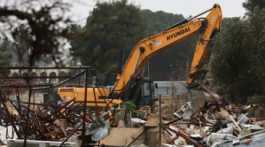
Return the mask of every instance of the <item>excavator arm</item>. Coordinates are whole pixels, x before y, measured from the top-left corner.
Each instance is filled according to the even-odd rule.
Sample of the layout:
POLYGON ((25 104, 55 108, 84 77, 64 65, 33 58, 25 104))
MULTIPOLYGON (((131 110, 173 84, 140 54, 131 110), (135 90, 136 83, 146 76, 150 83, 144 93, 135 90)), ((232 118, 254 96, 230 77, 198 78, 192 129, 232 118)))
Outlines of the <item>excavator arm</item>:
POLYGON ((114 91, 116 92, 122 92, 128 83, 136 73, 139 73, 137 71, 141 70, 147 60, 152 56, 166 47, 174 44, 181 41, 197 32, 201 27, 202 26, 202 22, 197 19, 194 20, 189 22, 182 25, 177 26, 173 28, 142 40, 133 48, 131 53, 125 65, 121 74, 118 78, 116 84, 115 82, 114 91))
POLYGON ((207 48, 208 45, 214 35, 217 31, 220 31, 222 20, 222 14, 220 6, 216 5, 215 5, 213 9, 209 15, 205 18, 207 23, 207 25, 204 32, 202 33, 198 42, 197 42, 194 54, 190 68, 186 82, 189 87, 192 87, 199 84, 195 82, 197 81, 195 80, 200 80, 204 74, 204 72, 202 68, 206 63, 208 63, 209 56, 209 52, 207 48))
MULTIPOLYGON (((148 59, 157 53, 161 51, 167 47, 173 45, 182 41, 192 36, 196 33, 200 31, 202 33, 198 42, 197 43, 192 62, 191 67, 187 81, 188 86, 192 85, 196 79, 197 76, 200 72, 200 68, 206 60, 208 56, 207 46, 212 37, 214 33, 219 30, 221 25, 222 19, 222 14, 221 9, 219 5, 214 5, 214 7, 192 18, 181 23, 177 24, 166 30, 159 33, 146 38, 138 42, 131 51, 127 61, 123 68, 122 72, 117 76, 115 84, 113 89, 109 89, 104 87, 100 88, 88 88, 87 92, 89 104, 89 106, 97 106, 104 107, 109 106, 109 102, 117 104, 121 103, 121 101, 116 99, 115 100, 109 99, 110 95, 119 96, 114 98, 119 98, 126 89, 129 83, 141 70, 148 59), (197 18, 200 16, 207 13, 209 14, 204 18, 197 18)), ((68 101, 73 99, 78 102, 84 102, 84 88, 72 87, 62 87, 58 89, 58 93, 64 101, 68 101)))
POLYGON ((215 31, 218 31, 220 28, 222 20, 222 14, 221 9, 219 5, 215 5, 212 9, 206 11, 195 17, 180 24, 175 25, 169 29, 149 37, 142 40, 133 48, 125 65, 122 72, 118 77, 114 87, 114 92, 120 93, 124 90, 128 83, 133 77, 143 66, 147 60, 158 52, 169 46, 180 42, 189 37, 193 35, 200 30, 203 32, 198 42, 197 43, 192 62, 191 67, 187 81, 187 85, 192 85, 194 81, 195 75, 199 72, 200 68, 207 58, 208 54, 207 46, 209 42, 215 31), (196 18, 199 16, 206 13, 209 12, 206 18, 196 18))

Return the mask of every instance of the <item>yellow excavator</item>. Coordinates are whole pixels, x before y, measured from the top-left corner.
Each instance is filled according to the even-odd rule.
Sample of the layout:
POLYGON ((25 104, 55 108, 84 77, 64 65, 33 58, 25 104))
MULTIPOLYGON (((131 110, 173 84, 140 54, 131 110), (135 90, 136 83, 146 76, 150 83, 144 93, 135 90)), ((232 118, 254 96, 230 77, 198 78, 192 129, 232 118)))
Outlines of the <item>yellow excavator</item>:
MULTIPOLYGON (((126 92, 131 89, 132 81, 137 81, 141 75, 145 64, 147 60, 167 47, 179 43, 188 38, 194 35, 199 32, 199 39, 196 45, 196 47, 192 61, 188 77, 186 82, 188 87, 192 87, 197 84, 203 72, 202 67, 208 60, 209 55, 207 47, 215 33, 219 31, 221 26, 222 20, 222 14, 221 7, 216 3, 212 8, 201 13, 187 20, 181 22, 159 33, 143 39, 136 44, 132 49, 130 54, 125 64, 121 73, 117 75, 115 84, 113 88, 108 88, 104 87, 98 88, 87 88, 87 98, 88 106, 106 107, 110 107, 122 103, 122 99, 126 92), (199 18, 206 13, 206 17, 199 18)), ((57 89, 59 95, 63 101, 68 101, 73 100, 76 102, 84 102, 85 98, 85 88, 79 87, 61 87, 57 89)))

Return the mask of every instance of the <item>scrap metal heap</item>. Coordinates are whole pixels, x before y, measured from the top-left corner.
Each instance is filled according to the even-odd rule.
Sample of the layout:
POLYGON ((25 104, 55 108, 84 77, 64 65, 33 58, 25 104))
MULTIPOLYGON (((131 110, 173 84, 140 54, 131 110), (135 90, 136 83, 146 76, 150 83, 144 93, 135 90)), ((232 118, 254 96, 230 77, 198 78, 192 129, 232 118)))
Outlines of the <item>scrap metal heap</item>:
MULTIPOLYGON (((239 106, 231 105, 211 90, 202 86, 206 97, 208 99, 200 110, 194 110, 193 102, 189 102, 184 105, 176 112, 172 113, 173 119, 169 120, 165 119, 161 115, 161 106, 158 106, 159 110, 159 115, 154 115, 158 110, 149 106, 145 106, 138 109, 132 102, 126 102, 121 106, 108 109, 92 107, 84 107, 84 103, 78 103, 72 100, 66 102, 59 99, 42 103, 33 103, 33 100, 23 101, 18 93, 15 99, 10 99, 9 94, 11 92, 18 91, 16 86, 13 90, 2 88, 0 91, 0 125, 6 127, 11 125, 18 139, 25 139, 53 141, 59 141, 63 143, 67 141, 80 140, 86 141, 86 144, 95 144, 100 141, 104 145, 113 144, 133 145, 128 143, 129 139, 131 144, 137 140, 141 140, 139 136, 146 134, 145 139, 139 144, 144 144, 151 146, 160 139, 163 146, 175 146, 192 145, 196 147, 202 147, 206 146, 213 147, 229 147, 234 145, 243 146, 256 144, 259 146, 264 146, 265 142, 261 139, 265 139, 264 122, 247 117, 253 106, 239 106), (121 132, 127 132, 122 137, 114 133, 121 132), (160 133, 161 139, 156 138, 160 133), (157 128, 161 128, 159 132, 157 128)), ((28 90, 30 99, 32 86, 24 85, 28 90)), ((21 86, 26 83, 18 82, 16 84, 21 86)), ((9 85, 13 82, 8 82, 9 85)), ((53 95, 54 99, 57 96, 53 95)))
MULTIPOLYGON (((20 75, 13 76, 7 75, 0 75, 1 82, 0 99, 0 126, 7 127, 11 126, 15 134, 13 137, 26 140, 30 139, 35 140, 58 141, 66 141, 71 138, 85 134, 86 135, 95 134, 90 132, 92 132, 99 128, 109 119, 110 119, 108 111, 104 111, 98 113, 93 109, 88 108, 82 103, 73 102, 72 100, 66 102, 61 100, 55 92, 57 87, 63 84, 75 84, 77 83, 82 84, 89 78, 84 78, 84 74, 86 77, 91 70, 86 67, 69 67, 65 68, 49 67, 8 67, 6 68, 1 68, 0 71, 12 70, 19 71, 20 75), (36 70, 41 70, 41 72, 48 70, 78 70, 75 72, 70 72, 72 76, 68 76, 64 75, 63 77, 57 76, 50 77, 46 75, 45 76, 41 76, 26 74, 22 75, 22 73, 32 73, 32 71, 36 72, 36 70), (50 100, 42 102, 37 102, 34 100, 39 99, 39 91, 42 95, 47 93, 50 100), (57 83, 52 83, 53 79, 57 79, 59 78, 63 78, 63 80, 57 80, 57 83), (43 83, 43 81, 47 82, 49 83, 43 83), (44 79, 46 80, 39 80, 44 79)), ((93 140, 97 140, 95 135, 93 140)))
MULTIPOLYGON (((71 100, 67 102, 59 99, 42 103, 36 103, 30 100, 31 94, 33 87, 28 85, 23 85, 29 88, 29 101, 21 101, 19 93, 15 99, 10 99, 9 95, 10 89, 6 91, 3 87, 0 91, 0 125, 6 127, 11 125, 18 139, 25 139, 55 141, 59 141, 63 143, 67 141, 81 140, 87 144, 97 144, 100 140, 100 144, 109 143, 115 144, 113 140, 118 139, 116 143, 125 143, 128 147, 128 139, 130 143, 135 142, 144 131, 146 136, 142 143, 150 146, 151 142, 161 140, 162 146, 170 147, 190 145, 197 147, 202 147, 206 146, 213 147, 229 147, 235 145, 252 145, 265 146, 265 141, 261 141, 265 138, 264 123, 248 117, 249 113, 254 106, 239 106, 231 105, 215 93, 205 87, 201 87, 205 92, 206 101, 204 106, 199 110, 194 110, 193 102, 188 102, 172 115, 174 119, 168 120, 164 119, 161 115, 161 106, 158 107, 159 115, 157 115, 157 109, 150 106, 145 106, 138 109, 132 102, 126 102, 118 107, 112 107, 111 109, 88 107, 82 103, 78 103, 71 100), (127 132, 126 139, 121 140, 120 134, 116 135, 115 132, 122 132, 126 130, 127 132), (154 130, 148 131, 148 128, 155 128, 154 130), (160 127, 160 131, 153 131, 160 127), (159 134, 161 139, 155 138, 159 134)), ((13 91, 19 90, 16 86, 13 91)), ((17 86, 22 83, 16 83, 17 86)), ((56 94, 51 97, 55 98, 56 94)), ((160 105, 162 101, 160 97, 160 105)))
POLYGON ((174 113, 176 119, 172 121, 165 121, 163 127, 165 131, 163 133, 165 140, 163 145, 172 147, 177 146, 192 145, 196 147, 206 147, 204 146, 212 147, 249 146, 247 145, 258 146, 264 146, 265 142, 261 140, 265 138, 264 122, 253 119, 248 117, 248 114, 252 111, 255 106, 243 106, 245 105, 238 106, 227 103, 224 99, 217 101, 206 101, 204 106, 198 111, 194 110, 191 101, 181 107, 178 111, 174 113))
POLYGON ((59 101, 54 102, 56 103, 33 104, 29 107, 28 103, 18 103, 9 99, 1 92, 0 97, 0 101, 1 105, 0 108, 1 116, 0 120, 1 124, 0 125, 5 127, 12 126, 13 130, 15 133, 18 139, 36 140, 59 141, 68 141, 70 138, 77 139, 73 137, 82 136, 83 126, 84 122, 86 127, 85 129, 86 131, 85 135, 91 136, 86 138, 94 139, 90 142, 94 142, 98 141, 105 136, 108 132, 105 133, 103 137, 101 134, 102 129, 107 128, 107 131, 110 125, 106 123, 111 119, 109 111, 102 111, 101 115, 96 117, 96 113, 92 111, 88 114, 87 112, 84 118, 84 113, 83 109, 82 104, 75 103, 72 101, 67 102, 59 101))
MULTIPOLYGON (((83 118, 82 107, 78 104, 74 103, 70 101, 66 103, 59 101, 56 103, 39 105, 38 107, 29 109, 26 104, 19 104, 5 98, 4 95, 0 95, 1 104, 1 126, 12 126, 18 137, 24 139, 26 134, 27 139, 64 141, 73 136, 82 135, 82 125, 84 120, 87 127, 86 135, 91 135, 91 141, 99 141, 108 135, 111 125, 110 121, 113 120, 113 123, 119 127, 126 127, 127 125, 122 126, 121 121, 134 124, 130 126, 144 127, 148 121, 149 115, 151 115, 151 111, 145 107, 140 110, 135 110, 133 115, 126 120, 116 118, 116 123, 110 112, 102 111, 107 113, 101 113, 100 117, 96 117, 95 113, 92 115, 87 115, 85 121, 83 118)), ((206 103, 203 108, 199 111, 194 112, 190 102, 184 105, 174 114, 175 118, 174 120, 162 122, 163 134, 163 145, 166 146, 192 145, 196 147, 202 147, 206 146, 217 147, 221 146, 226 143, 237 144, 242 144, 241 140, 244 140, 243 144, 250 144, 253 142, 251 134, 254 133, 258 134, 265 133, 262 122, 258 122, 246 116, 251 109, 251 106, 244 106, 238 107, 224 102, 212 103, 206 103), (234 119, 229 119, 231 115, 234 119), (227 110, 228 114, 223 109, 227 110)), ((119 115, 125 111, 115 113, 119 115)))
POLYGON ((82 122, 80 118, 76 117, 77 112, 73 111, 75 105, 71 102, 63 104, 42 104, 35 108, 29 108, 24 104, 15 103, 1 95, 0 97, 2 105, 0 109, 2 113, 1 124, 3 126, 12 126, 18 138, 24 138, 26 134, 28 139, 47 140, 57 140, 61 138, 65 137, 73 131, 73 129, 66 129, 65 126, 66 124, 70 126, 75 126, 78 122, 82 122))

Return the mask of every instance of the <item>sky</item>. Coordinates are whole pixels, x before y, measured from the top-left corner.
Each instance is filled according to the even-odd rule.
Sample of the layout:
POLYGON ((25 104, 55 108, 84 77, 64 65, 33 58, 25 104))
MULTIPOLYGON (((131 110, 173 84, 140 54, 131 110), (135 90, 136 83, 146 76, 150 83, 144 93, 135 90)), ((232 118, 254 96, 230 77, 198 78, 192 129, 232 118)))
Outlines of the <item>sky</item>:
MULTIPOLYGON (((247 0, 129 0, 130 3, 133 3, 143 9, 149 9, 153 11, 157 11, 161 10, 167 12, 178 14, 182 14, 186 17, 192 16, 197 14, 205 10, 210 8, 216 3, 220 4, 222 8, 224 17, 228 17, 243 16, 245 12, 244 8, 242 7, 242 3, 247 0)), ((73 10, 73 19, 78 22, 83 24, 86 20, 86 18, 95 6, 96 1, 114 1, 112 0, 73 0, 74 2, 72 10, 73 10)))

